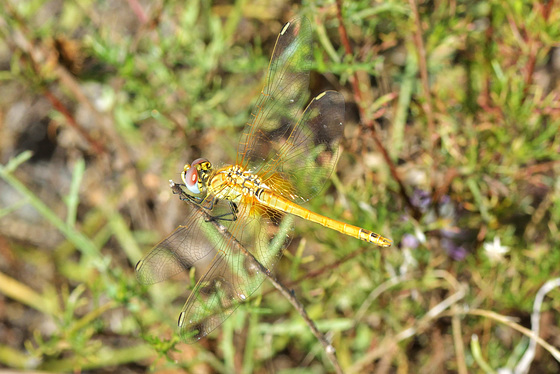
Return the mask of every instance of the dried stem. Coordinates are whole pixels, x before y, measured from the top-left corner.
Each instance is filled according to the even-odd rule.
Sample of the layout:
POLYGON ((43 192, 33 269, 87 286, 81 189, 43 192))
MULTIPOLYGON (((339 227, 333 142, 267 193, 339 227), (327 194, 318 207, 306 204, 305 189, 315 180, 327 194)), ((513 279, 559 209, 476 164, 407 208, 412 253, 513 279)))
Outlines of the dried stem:
POLYGON ((417 320, 409 327, 404 329, 394 336, 386 336, 381 342, 378 347, 368 352, 361 358, 355 362, 353 366, 348 369, 349 373, 363 373, 365 367, 374 361, 382 357, 396 347, 399 342, 412 337, 424 331, 429 327, 431 322, 445 315, 445 311, 450 308, 464 298, 466 293, 465 288, 460 287, 451 295, 432 308, 421 318, 417 320))
MULTIPOLYGON (((535 70, 537 58, 537 54, 542 47, 542 41, 539 35, 534 35, 534 33, 528 30, 525 30, 525 35, 527 35, 527 42, 530 46, 529 53, 529 57, 525 71, 525 80, 524 78, 525 86, 523 92, 523 101, 525 101, 529 95, 529 91, 533 82, 533 78, 535 70)), ((540 4, 537 2, 534 7, 538 7, 538 9, 541 15, 545 22, 548 22, 550 14, 554 1, 550 0, 546 5, 540 4)))
MULTIPOLYGON (((366 128, 370 129, 374 141, 376 145, 381 152, 389 169, 392 176, 399 186, 399 191, 403 199, 412 212, 412 214, 415 218, 419 218, 421 215, 420 211, 412 204, 411 200, 406 191, 404 184, 397 171, 396 166, 391 159, 387 150, 381 141, 376 131, 373 120, 372 118, 368 117, 363 104, 363 95, 359 83, 359 78, 356 71, 350 78, 355 100, 359 110, 360 120, 366 128)), ((339 32, 342 43, 345 49, 345 53, 350 56, 353 54, 349 39, 343 21, 341 0, 337 0, 336 3, 337 17, 339 21, 339 32)))
POLYGON ((416 0, 409 0, 409 1, 414 18, 416 29, 414 35, 414 42, 418 56, 418 63, 421 80, 425 98, 423 107, 426 114, 428 125, 428 131, 431 137, 432 143, 432 149, 435 149, 435 144, 437 139, 433 117, 432 101, 431 98, 428 77, 426 57, 426 52, 422 36, 422 29, 420 17, 416 3, 416 0))
POLYGON ((63 103, 49 90, 45 88, 44 93, 45 97, 47 98, 55 109, 64 116, 68 124, 73 128, 91 145, 96 154, 108 153, 107 149, 99 142, 95 139, 86 131, 78 124, 74 117, 63 103))
MULTIPOLYGON (((148 196, 136 163, 128 147, 122 140, 120 136, 115 130, 110 118, 99 112, 85 93, 79 81, 62 65, 57 61, 56 54, 48 44, 40 40, 36 41, 30 35, 31 33, 25 22, 19 15, 14 6, 7 2, 5 8, 6 14, 10 17, 12 28, 6 27, 7 31, 6 40, 11 48, 21 50, 29 62, 35 73, 41 80, 44 95, 58 112, 64 116, 69 126, 76 130, 89 145, 93 154, 99 157, 108 157, 112 151, 119 155, 113 159, 121 160, 121 167, 131 174, 136 186, 140 189, 138 196, 148 196), (63 100, 55 96, 47 83, 52 80, 52 86, 57 84, 69 91, 73 99, 82 104, 92 113, 97 124, 101 129, 102 137, 96 138, 83 127, 63 102, 63 100), (47 77, 41 67, 50 66, 47 77), (110 143, 111 150, 107 149, 110 143)), ((134 211, 138 212, 136 221, 143 222, 145 227, 152 227, 157 224, 152 215, 145 199, 134 199, 133 205, 134 211)), ((0 26, 4 25, 9 26, 0 16, 0 26)))
POLYGON ((270 270, 263 266, 236 238, 230 233, 226 227, 210 216, 206 210, 199 205, 191 201, 181 187, 181 185, 170 181, 170 186, 174 194, 179 194, 182 198, 182 200, 190 203, 191 207, 201 213, 204 218, 215 227, 218 232, 241 253, 251 261, 252 266, 254 266, 266 276, 277 290, 293 305, 296 310, 302 317, 312 332, 317 338, 321 344, 327 356, 333 365, 337 373, 343 373, 336 357, 335 349, 327 339, 325 335, 319 331, 314 321, 310 319, 303 306, 295 296, 294 292, 290 290, 276 279, 272 274, 270 270))
POLYGON ((141 23, 144 24, 148 21, 148 18, 144 10, 138 0, 128 0, 128 3, 131 9, 141 23))
MULTIPOLYGON (((55 77, 62 83, 77 97, 76 90, 80 91, 78 95, 85 97, 77 84, 66 69, 58 63, 55 52, 41 45, 28 36, 30 32, 24 21, 8 1, 4 7, 7 15, 11 17, 13 23, 18 26, 12 29, 6 28, 9 33, 6 37, 8 45, 14 50, 18 49, 22 51, 26 57, 35 73, 39 77, 44 81, 40 83, 46 87, 45 82, 48 80, 44 75, 41 67, 46 66, 51 66, 51 78, 55 77), (66 84, 69 82, 73 84, 66 84)), ((47 88, 43 90, 45 96, 53 106, 55 110, 59 111, 65 118, 70 126, 76 130, 86 141, 91 147, 95 153, 99 155, 108 153, 106 149, 101 142, 93 138, 76 120, 72 114, 60 100, 47 88)), ((8 25, 8 23, 0 19, 0 23, 8 25)))

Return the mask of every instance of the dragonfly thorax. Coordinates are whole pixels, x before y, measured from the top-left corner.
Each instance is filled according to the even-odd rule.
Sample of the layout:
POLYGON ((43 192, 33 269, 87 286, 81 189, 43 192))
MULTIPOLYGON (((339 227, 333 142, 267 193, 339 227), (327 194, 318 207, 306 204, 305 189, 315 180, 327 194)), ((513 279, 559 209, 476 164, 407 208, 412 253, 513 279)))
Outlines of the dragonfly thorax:
POLYGON ((254 198, 258 199, 261 194, 264 190, 269 188, 258 175, 244 169, 238 165, 231 165, 217 170, 210 179, 207 185, 208 192, 220 199, 226 199, 238 203, 243 198, 254 198))

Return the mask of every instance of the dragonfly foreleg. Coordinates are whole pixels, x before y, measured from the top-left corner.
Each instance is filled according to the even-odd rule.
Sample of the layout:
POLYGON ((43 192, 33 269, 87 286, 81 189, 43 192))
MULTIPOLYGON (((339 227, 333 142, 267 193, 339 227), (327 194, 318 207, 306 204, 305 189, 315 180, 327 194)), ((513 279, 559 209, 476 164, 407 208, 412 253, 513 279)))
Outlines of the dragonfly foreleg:
MULTIPOLYGON (((184 186, 186 189, 186 184, 176 183, 170 180, 170 184, 173 194, 177 194, 179 195, 179 199, 183 201, 194 203, 205 208, 207 207, 202 206, 203 201, 204 203, 205 197, 199 197, 193 196, 187 193, 183 190, 184 186)), ((209 209, 212 209, 213 205, 213 201, 209 209)))
POLYGON ((197 204, 197 205, 201 205, 204 200, 204 198, 201 198, 189 195, 181 191, 179 196, 180 200, 185 201, 191 202, 197 204))

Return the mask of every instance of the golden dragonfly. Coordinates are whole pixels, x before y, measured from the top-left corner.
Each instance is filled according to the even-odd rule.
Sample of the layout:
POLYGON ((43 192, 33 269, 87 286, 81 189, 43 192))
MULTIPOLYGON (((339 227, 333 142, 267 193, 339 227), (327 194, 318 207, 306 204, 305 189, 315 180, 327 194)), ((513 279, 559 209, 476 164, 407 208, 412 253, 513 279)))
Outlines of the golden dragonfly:
POLYGON ((154 247, 136 266, 137 278, 142 284, 152 284, 193 268, 204 270, 180 313, 178 323, 182 339, 192 343, 207 335, 222 323, 235 309, 258 289, 267 275, 249 265, 249 259, 238 250, 237 242, 249 251, 258 262, 271 271, 290 242, 293 232, 293 215, 381 247, 391 246, 391 240, 373 232, 314 213, 300 205, 318 194, 329 178, 338 160, 345 111, 343 95, 334 91, 326 91, 313 98, 301 114, 308 96, 307 91, 312 60, 312 33, 310 23, 304 16, 286 23, 278 36, 269 66, 264 87, 239 143, 236 164, 215 169, 208 160, 200 158, 185 166, 181 174, 182 183, 172 183, 172 187, 179 190, 183 200, 188 200, 200 207, 192 211, 187 221, 154 247), (229 235, 224 235, 211 224, 211 220, 218 221, 227 228, 229 235))

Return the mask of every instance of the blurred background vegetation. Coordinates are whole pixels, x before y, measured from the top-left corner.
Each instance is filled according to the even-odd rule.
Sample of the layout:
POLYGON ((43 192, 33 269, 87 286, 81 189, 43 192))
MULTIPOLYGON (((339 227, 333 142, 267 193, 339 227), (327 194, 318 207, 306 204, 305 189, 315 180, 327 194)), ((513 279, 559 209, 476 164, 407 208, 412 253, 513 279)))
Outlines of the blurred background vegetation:
POLYGON ((216 163, 235 161, 236 142, 260 90, 277 34, 285 22, 298 14, 309 17, 314 31, 315 64, 309 90, 314 96, 327 88, 342 92, 346 101, 345 141, 336 174, 321 196, 306 204, 309 209, 374 230, 394 240, 394 246, 383 250, 302 221, 296 221, 296 237, 275 271, 280 280, 289 285, 336 349, 340 364, 346 372, 404 373, 491 372, 500 368, 523 373, 524 361, 533 373, 560 372, 559 224, 560 220, 560 3, 552 1, 384 1, 182 0, 75 1, 37 0, 5 0, 0 15, 0 367, 57 372, 286 372, 327 372, 333 370, 319 344, 296 311, 266 281, 256 298, 242 307, 209 337, 189 346, 177 339, 176 319, 191 286, 187 276, 148 288, 137 284, 133 265, 156 243, 185 220, 188 209, 169 191, 168 179, 178 180, 183 164, 202 155, 216 163), (534 347, 527 336, 540 327, 541 341, 534 347))

